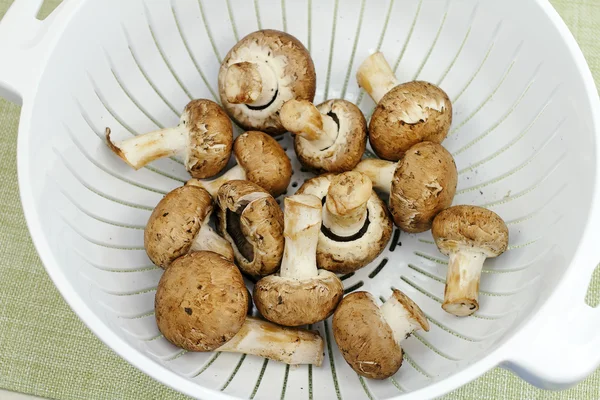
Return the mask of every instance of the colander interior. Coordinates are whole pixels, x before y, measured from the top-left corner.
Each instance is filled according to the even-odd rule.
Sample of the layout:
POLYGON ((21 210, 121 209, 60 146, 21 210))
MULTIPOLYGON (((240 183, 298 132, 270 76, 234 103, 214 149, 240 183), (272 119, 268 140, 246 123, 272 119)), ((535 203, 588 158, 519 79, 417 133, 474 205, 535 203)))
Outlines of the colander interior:
MULTIPOLYGON (((536 1, 398 0, 259 0, 195 1, 89 0, 83 2, 53 50, 35 97, 29 154, 31 175, 26 178, 34 189, 44 233, 58 262, 82 301, 118 335, 153 360, 203 386, 245 398, 390 398, 444 379, 495 350, 544 299, 570 263, 588 215, 594 179, 594 134, 584 84, 565 42, 536 1), (217 72, 222 58, 239 38, 262 27, 284 30, 298 37, 313 54, 318 80, 316 102, 340 97, 357 103, 368 118, 375 104, 356 84, 355 71, 365 56, 378 49, 385 54, 400 81, 418 79, 440 84, 454 103, 454 123, 444 145, 454 156, 460 175, 455 203, 484 206, 502 215, 510 229, 510 249, 501 258, 486 261, 481 282, 480 310, 470 317, 457 319, 441 310, 447 261, 433 244, 430 232, 412 236, 395 230, 387 250, 361 271, 341 276, 347 292, 365 290, 385 299, 393 288, 400 288, 420 305, 431 323, 430 333, 418 332, 405 342, 405 362, 396 376, 382 381, 362 380, 345 363, 333 342, 330 320, 313 326, 327 340, 323 367, 289 367, 257 357, 222 353, 187 353, 169 344, 158 332, 153 315, 154 292, 162 271, 149 261, 143 247, 143 229, 151 211, 164 194, 189 179, 180 158, 163 159, 134 172, 107 150, 103 137, 105 127, 111 127, 115 140, 177 124, 181 110, 191 98, 207 98, 218 102, 217 72)), ((288 133, 279 140, 293 161, 294 174, 288 196, 310 175, 295 160, 288 133)))

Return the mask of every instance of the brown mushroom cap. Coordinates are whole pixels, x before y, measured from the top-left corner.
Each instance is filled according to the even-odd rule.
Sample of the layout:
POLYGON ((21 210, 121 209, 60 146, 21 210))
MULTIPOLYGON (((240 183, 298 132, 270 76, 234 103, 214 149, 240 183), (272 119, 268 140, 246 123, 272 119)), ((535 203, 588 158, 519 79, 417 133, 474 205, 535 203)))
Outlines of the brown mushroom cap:
POLYGON ((283 231, 284 227, 284 220, 283 213, 273 197, 264 189, 249 181, 236 180, 225 183, 219 190, 217 200, 220 208, 218 229, 221 235, 232 244, 237 264, 243 272, 253 276, 262 276, 274 273, 278 269, 283 255, 284 243, 283 231))
POLYGON ((432 233, 439 250, 446 255, 461 249, 468 249, 482 252, 489 258, 496 257, 505 252, 508 246, 509 231, 503 219, 492 211, 481 207, 464 205, 449 208, 443 211, 435 218, 432 229, 432 233))
POLYGON ((338 99, 325 101, 316 107, 320 113, 332 117, 338 126, 338 134, 333 145, 323 150, 318 149, 311 145, 309 141, 298 135, 294 136, 294 145, 297 158, 304 167, 321 172, 333 172, 337 173, 352 170, 360 161, 365 151, 367 134, 365 117, 358 107, 349 101, 338 99))
POLYGON ((235 140, 233 150, 238 163, 246 171, 246 179, 257 184, 266 190, 275 197, 279 196, 286 191, 291 180, 292 172, 291 161, 277 141, 270 136, 262 132, 256 131, 249 131, 242 134, 235 140))
MULTIPOLYGON (((321 268, 338 273, 347 273, 355 271, 373 261, 385 248, 391 237, 393 224, 384 202, 372 191, 367 205, 369 225, 359 238, 347 241, 341 241, 334 237, 326 235, 322 228, 317 249, 317 265, 321 268)), ((298 189, 297 194, 312 194, 321 199, 326 198, 331 181, 335 175, 331 174, 325 174, 308 180, 298 189)))
POLYGON ((342 298, 343 294, 343 285, 336 275, 328 271, 320 270, 318 276, 310 279, 288 279, 273 275, 265 277, 256 283, 253 294, 256 307, 266 319, 284 326, 297 326, 315 323, 325 319, 331 315, 342 298))
POLYGON ((419 142, 426 141, 441 143, 447 135, 452 121, 452 105, 446 93, 440 88, 430 83, 421 81, 414 81, 405 83, 397 86, 388 92, 380 101, 374 111, 369 124, 369 140, 374 151, 380 158, 393 161, 398 161, 408 149, 419 142))
POLYGON ((423 232, 431 228, 434 217, 440 212, 451 205, 456 190, 457 180, 457 169, 452 155, 441 145, 431 142, 423 142, 415 145, 406 152, 403 159, 398 163, 393 179, 389 202, 390 208, 395 224, 405 231, 413 233, 423 232))
POLYGON ((212 198, 206 190, 195 186, 184 186, 175 189, 170 192, 157 204, 150 217, 144 232, 144 246, 148 256, 153 263, 165 269, 170 265, 172 261, 188 252, 206 217, 212 210, 212 198))
POLYGON ((252 33, 243 38, 232 48, 223 61, 219 73, 219 90, 223 106, 232 119, 245 130, 259 130, 274 135, 285 133, 285 129, 280 123, 278 112, 284 102, 291 99, 297 99, 313 101, 316 88, 316 76, 313 62, 308 51, 298 39, 286 33, 275 30, 261 30, 252 33), (229 66, 242 62, 266 62, 276 75, 278 80, 278 88, 274 100, 265 107, 250 108, 245 104, 235 104, 228 101, 226 93, 226 77, 229 66))
POLYGON ((349 294, 342 300, 334 314, 332 323, 334 337, 342 355, 355 372, 363 376, 374 379, 385 379, 396 373, 402 364, 403 354, 402 349, 395 339, 391 328, 384 318, 372 295, 364 291, 360 291, 349 294))
POLYGON ((168 341, 181 348, 191 351, 212 351, 229 341, 241 328, 245 321, 248 305, 247 291, 240 273, 236 266, 216 253, 200 251, 183 256, 173 262, 160 279, 155 299, 155 314, 158 328, 168 341))
POLYGON ((192 177, 200 179, 211 177, 219 173, 227 164, 231 154, 233 139, 232 125, 227 115, 220 106, 208 99, 193 100, 187 104, 179 122, 188 128, 190 133, 190 150, 186 160, 186 166, 192 177))

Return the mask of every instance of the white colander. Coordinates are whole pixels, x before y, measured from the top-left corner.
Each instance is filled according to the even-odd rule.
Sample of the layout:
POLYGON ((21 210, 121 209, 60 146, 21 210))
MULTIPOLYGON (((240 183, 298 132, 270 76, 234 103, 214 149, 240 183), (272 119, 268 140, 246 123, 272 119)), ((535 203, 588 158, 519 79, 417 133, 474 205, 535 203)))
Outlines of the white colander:
MULTIPOLYGON (((599 100, 588 66, 570 33, 546 0, 305 0, 226 0, 67 0, 44 22, 34 18, 42 0, 17 0, 0 24, 0 87, 2 95, 23 103, 18 142, 18 169, 22 201, 31 235, 51 278, 74 310, 100 338, 124 358, 153 377, 189 395, 210 399, 248 398, 289 399, 429 398, 441 395, 501 364, 541 388, 563 388, 585 377, 600 363, 600 312, 583 303, 591 272, 600 259, 600 216, 598 208, 599 100), (429 233, 409 236, 396 230, 387 250, 367 268, 341 277, 348 292, 360 288, 385 299, 393 286, 402 290, 418 303, 429 318, 431 331, 418 333, 404 343, 405 363, 394 377, 380 382, 359 378, 344 361, 334 343, 329 321, 315 325, 327 342, 323 367, 290 367, 253 356, 222 353, 184 353, 167 342, 158 332, 153 315, 154 292, 162 270, 152 266, 143 249, 143 227, 161 196, 189 179, 180 159, 163 159, 135 172, 112 154, 103 141, 104 128, 110 125, 117 140, 177 123, 182 108, 192 98, 216 99, 219 61, 239 38, 262 27, 290 31, 311 50, 318 76, 317 102, 342 97, 357 103, 368 117, 375 104, 356 86, 355 69, 367 55, 381 49, 402 82, 418 78, 438 84, 451 96, 455 111, 453 127, 443 145, 454 154, 460 175, 455 203, 485 206, 500 214, 510 226, 510 250, 499 258, 486 262, 481 282, 480 310, 469 318, 456 318, 441 310, 446 266, 429 233)), ((308 177, 295 159, 288 134, 280 142, 292 157, 295 172, 289 195, 308 177)))

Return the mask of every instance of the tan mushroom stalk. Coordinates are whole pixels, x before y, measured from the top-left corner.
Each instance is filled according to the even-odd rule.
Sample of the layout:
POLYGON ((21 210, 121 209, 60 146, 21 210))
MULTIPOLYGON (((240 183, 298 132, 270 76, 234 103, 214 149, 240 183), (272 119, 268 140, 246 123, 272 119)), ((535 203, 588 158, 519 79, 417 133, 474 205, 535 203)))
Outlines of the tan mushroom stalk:
POLYGON ((316 91, 316 76, 313 62, 306 48, 294 37, 284 32, 273 30, 261 30, 252 33, 243 38, 232 48, 223 61, 219 73, 218 82, 221 101, 226 111, 237 124, 247 130, 259 130, 274 135, 284 133, 285 129, 279 118, 279 111, 284 102, 293 99, 312 101, 316 91))
POLYGON ((441 145, 431 142, 421 142, 411 147, 398 163, 380 160, 368 159, 361 161, 354 170, 364 173, 369 177, 377 189, 389 194, 389 207, 395 224, 403 230, 412 233, 422 232, 430 229, 434 218, 438 213, 450 206, 455 195, 457 182, 457 169, 452 155, 441 145))
POLYGON ((281 109, 280 114, 281 122, 286 129, 295 134, 294 143, 296 154, 300 162, 306 167, 317 171, 334 172, 342 172, 350 170, 359 162, 365 150, 367 137, 366 128, 366 122, 362 113, 358 107, 348 101, 337 99, 325 102, 315 107, 311 102, 303 100, 291 100, 286 102, 281 109))
POLYGON ((155 131, 117 142, 111 141, 111 129, 106 127, 106 136, 107 142, 112 151, 128 164, 136 170, 155 160, 179 154, 183 155, 185 167, 194 178, 207 178, 216 175, 227 165, 231 152, 233 137, 232 124, 224 111, 215 103, 209 100, 200 99, 191 101, 185 108, 179 123, 176 127, 155 131))
POLYGON ((179 347, 189 351, 222 351, 256 355, 289 364, 313 364, 320 367, 323 359, 323 340, 317 332, 300 329, 283 328, 269 322, 247 316, 248 304, 248 295, 241 274, 235 265, 215 253, 209 252, 197 252, 178 258, 160 279, 155 299, 155 315, 158 328, 167 340, 179 347))
POLYGON ((350 171, 338 175, 328 174, 307 180, 297 192, 301 194, 311 194, 326 200, 323 209, 323 223, 319 237, 319 241, 317 249, 317 265, 321 268, 338 273, 348 273, 356 270, 368 264, 384 250, 391 236, 393 225, 385 205, 373 191, 371 182, 366 175, 354 171, 350 171))
POLYGON ((279 275, 273 275, 263 278, 257 282, 254 288, 254 301, 259 311, 266 319, 284 326, 297 326, 316 323, 326 318, 332 314, 343 295, 343 286, 336 274, 323 270, 318 270, 316 262, 316 252, 320 229, 322 208, 320 200, 316 196, 299 194, 285 198, 285 247, 284 254, 279 275))
POLYGON ((333 335, 342 355, 355 372, 364 377, 375 379, 385 379, 395 374, 401 366, 403 358, 401 342, 410 336, 413 332, 422 329, 429 332, 429 324, 421 309, 401 291, 394 289, 389 299, 380 308, 372 295, 363 291, 353 293, 345 297, 338 307, 333 317, 333 335))
POLYGON ((237 164, 218 178, 211 180, 191 180, 187 184, 203 187, 216 199, 219 188, 225 183, 232 180, 248 180, 258 185, 276 197, 285 192, 291 180, 292 172, 291 161, 277 141, 265 133, 257 131, 248 131, 239 136, 233 144, 233 151, 237 164))
POLYGON ((274 198, 258 185, 248 181, 235 180, 226 183, 218 190, 219 219, 218 228, 221 235, 232 244, 237 265, 244 273, 254 276, 264 276, 274 273, 279 268, 283 254, 284 244, 284 218, 283 213, 274 198))
POLYGON ((145 228, 144 235, 144 246, 148 256, 153 263, 165 269, 177 258, 190 252, 203 250, 217 252, 233 262, 233 250, 230 244, 213 230, 209 224, 213 208, 213 202, 208 192, 201 188, 193 186, 184 186, 175 189, 167 194, 157 205, 153 211, 145 228))
POLYGON ((501 217, 489 210, 474 206, 456 206, 447 209, 439 214, 433 222, 432 233, 438 248, 441 252, 449 257, 448 269, 444 297, 443 310, 457 316, 469 316, 479 309, 478 297, 480 278, 483 265, 486 259, 499 256, 507 249, 509 236, 508 229, 501 217))
POLYGON ((377 104, 370 121, 369 128, 369 138, 372 148, 380 158, 397 162, 410 147, 422 141, 441 143, 447 135, 452 121, 452 104, 446 93, 440 88, 428 82, 416 81, 399 84, 382 53, 378 52, 368 57, 360 66, 357 72, 357 79, 359 86, 363 88, 377 104))

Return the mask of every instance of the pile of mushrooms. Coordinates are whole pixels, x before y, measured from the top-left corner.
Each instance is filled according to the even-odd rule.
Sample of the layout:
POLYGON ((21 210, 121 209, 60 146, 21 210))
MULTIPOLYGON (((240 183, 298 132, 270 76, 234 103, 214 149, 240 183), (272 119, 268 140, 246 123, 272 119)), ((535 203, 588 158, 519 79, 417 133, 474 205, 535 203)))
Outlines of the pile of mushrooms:
POLYGON ((442 145, 452 121, 452 104, 443 89, 426 82, 398 82, 381 52, 371 55, 358 67, 357 82, 377 104, 368 126, 361 109, 345 99, 329 99, 315 106, 316 77, 313 62, 306 48, 293 35, 273 30, 260 30, 245 37, 233 46, 220 67, 218 83, 222 106, 205 99, 192 100, 184 109, 178 126, 119 141, 112 141, 110 128, 106 128, 107 147, 123 161, 136 170, 161 157, 182 156, 190 178, 184 186, 172 189, 154 208, 144 229, 144 246, 149 259, 164 270, 155 297, 156 324, 168 342, 189 351, 223 351, 257 355, 289 364, 322 365, 324 342, 318 332, 299 328, 331 318, 335 341, 347 363, 361 376, 385 380, 399 370, 403 357, 401 343, 417 330, 429 331, 428 319, 417 304, 396 288, 381 307, 371 293, 360 291, 344 295, 344 286, 337 274, 355 273, 371 263, 385 251, 395 225, 409 234, 431 230, 437 248, 450 259, 442 308, 452 315, 466 317, 479 310, 478 293, 483 261, 500 255, 508 249, 508 229, 502 218, 488 209, 467 205, 452 206, 457 184, 457 169, 453 157, 442 145), (294 153, 302 166, 318 175, 304 181, 295 194, 276 200, 288 191, 293 172, 291 160, 274 136, 289 131, 294 135, 294 153), (231 119, 246 131, 234 140, 231 119), (379 158, 364 158, 367 140, 379 158), (223 173, 233 151, 235 166, 223 173), (248 316, 254 305, 259 316, 248 316), (246 288, 244 277, 255 284, 246 288))

